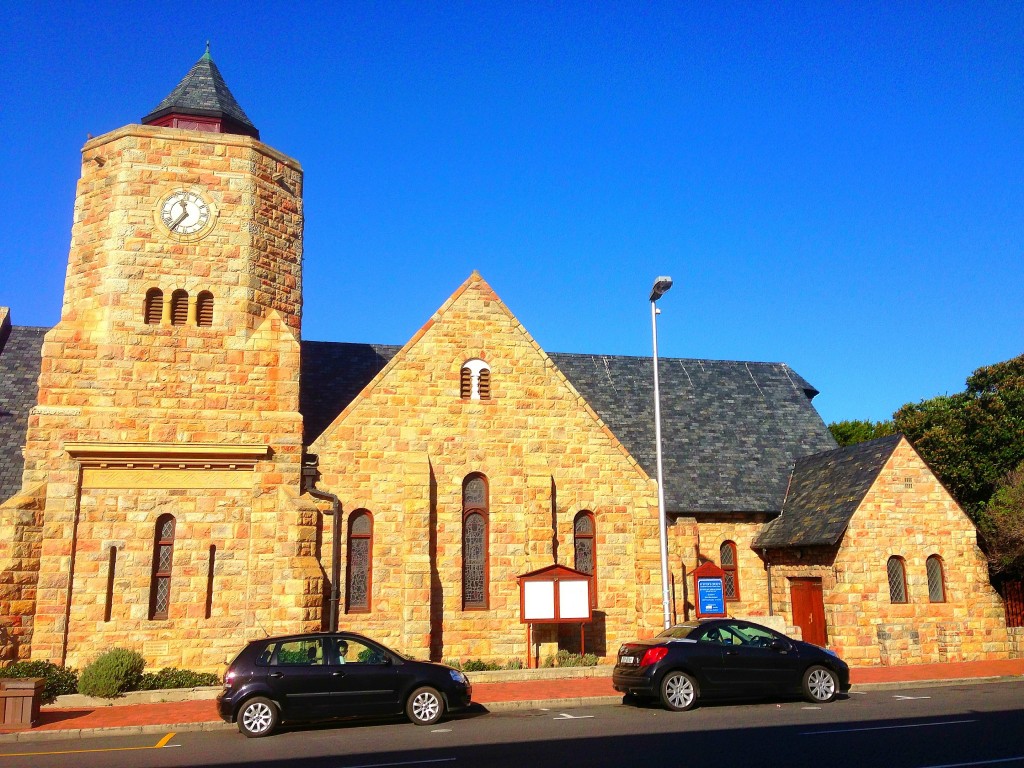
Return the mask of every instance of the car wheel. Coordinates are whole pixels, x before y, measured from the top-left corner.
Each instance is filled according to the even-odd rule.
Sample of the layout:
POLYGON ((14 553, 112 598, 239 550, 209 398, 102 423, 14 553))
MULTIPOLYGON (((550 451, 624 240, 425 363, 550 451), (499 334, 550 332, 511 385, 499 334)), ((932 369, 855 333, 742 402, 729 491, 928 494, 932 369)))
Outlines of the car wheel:
POLYGON ((267 736, 275 730, 279 722, 279 716, 277 707, 271 700, 261 697, 254 697, 244 702, 237 715, 237 724, 240 732, 249 738, 267 736))
POLYGON ((805 673, 803 677, 803 690, 806 700, 815 703, 827 703, 833 701, 838 693, 838 681, 834 672, 822 666, 812 666, 805 673))
POLYGON ((696 703, 698 692, 696 681, 688 674, 678 671, 672 671, 665 676, 661 685, 661 700, 666 708, 673 711, 685 711, 691 709, 696 703))
POLYGON ((430 687, 422 687, 415 690, 409 698, 406 707, 406 714, 411 721, 418 725, 431 725, 439 721, 444 714, 444 702, 438 691, 430 687))

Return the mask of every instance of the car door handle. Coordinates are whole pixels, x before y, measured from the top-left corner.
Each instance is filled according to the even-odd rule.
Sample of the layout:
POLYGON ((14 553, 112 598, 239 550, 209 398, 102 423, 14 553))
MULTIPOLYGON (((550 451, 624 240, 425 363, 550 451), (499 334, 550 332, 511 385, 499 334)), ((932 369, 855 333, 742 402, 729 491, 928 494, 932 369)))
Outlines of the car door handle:
POLYGON ((268 677, 274 678, 278 678, 283 676, 282 673, 278 672, 272 672, 268 674, 268 677))
POLYGON ((730 655, 730 656, 739 654, 738 653, 738 651, 734 650, 725 650, 725 655, 730 655))
POLYGON ((332 671, 332 676, 337 677, 342 677, 346 674, 345 673, 344 671, 334 671, 333 673, 332 671))

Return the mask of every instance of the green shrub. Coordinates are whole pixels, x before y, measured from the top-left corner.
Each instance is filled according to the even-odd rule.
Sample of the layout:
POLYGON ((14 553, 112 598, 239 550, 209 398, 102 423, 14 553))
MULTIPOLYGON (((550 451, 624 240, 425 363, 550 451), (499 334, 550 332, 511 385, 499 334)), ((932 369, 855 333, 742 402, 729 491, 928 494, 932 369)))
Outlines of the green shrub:
POLYGON ((214 686, 220 684, 220 677, 214 673, 202 673, 189 670, 173 668, 163 668, 159 672, 142 674, 136 690, 151 690, 191 688, 206 686, 214 686))
POLYGON ((504 669, 509 670, 519 670, 524 669, 524 663, 519 659, 511 659, 504 665, 504 669))
POLYGON ((592 653, 584 654, 572 653, 564 649, 558 651, 556 656, 547 656, 544 663, 544 667, 588 667, 597 666, 598 662, 598 657, 592 653))
POLYGON ((104 698, 113 698, 126 691, 136 689, 141 679, 145 663, 143 657, 137 652, 125 649, 115 648, 100 655, 81 672, 78 685, 79 692, 86 695, 104 698))
POLYGON ((462 670, 466 672, 492 671, 501 669, 501 665, 493 662, 488 662, 478 659, 474 660, 468 660, 463 663, 462 670))
POLYGON ((76 671, 70 668, 60 666, 48 661, 20 661, 0 670, 0 677, 13 678, 41 678, 45 680, 42 698, 42 702, 46 704, 53 703, 57 696, 77 693, 78 689, 78 676, 76 671))

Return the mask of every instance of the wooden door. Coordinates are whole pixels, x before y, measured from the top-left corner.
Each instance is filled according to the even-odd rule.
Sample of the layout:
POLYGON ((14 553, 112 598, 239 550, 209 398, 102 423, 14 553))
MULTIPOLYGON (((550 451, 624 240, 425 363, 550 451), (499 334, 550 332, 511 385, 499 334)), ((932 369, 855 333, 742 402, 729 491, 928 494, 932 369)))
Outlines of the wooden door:
POLYGON ((824 610, 822 584, 821 579, 809 579, 790 579, 793 620, 794 625, 799 626, 802 631, 802 637, 804 641, 824 647, 827 642, 827 635, 824 610))

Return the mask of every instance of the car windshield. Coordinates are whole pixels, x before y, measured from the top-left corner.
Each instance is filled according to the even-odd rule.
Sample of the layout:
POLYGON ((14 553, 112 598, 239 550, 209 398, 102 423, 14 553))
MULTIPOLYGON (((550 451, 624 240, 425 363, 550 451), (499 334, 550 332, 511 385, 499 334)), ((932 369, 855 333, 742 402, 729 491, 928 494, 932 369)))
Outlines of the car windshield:
POLYGON ((677 625, 664 630, 656 636, 659 638, 674 639, 679 639, 688 637, 691 632, 696 628, 695 625, 677 625))

